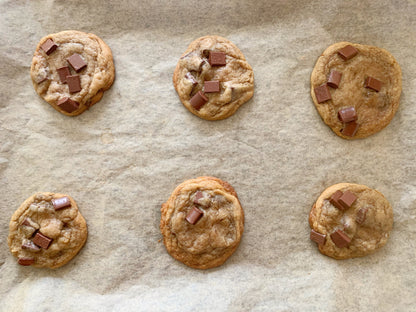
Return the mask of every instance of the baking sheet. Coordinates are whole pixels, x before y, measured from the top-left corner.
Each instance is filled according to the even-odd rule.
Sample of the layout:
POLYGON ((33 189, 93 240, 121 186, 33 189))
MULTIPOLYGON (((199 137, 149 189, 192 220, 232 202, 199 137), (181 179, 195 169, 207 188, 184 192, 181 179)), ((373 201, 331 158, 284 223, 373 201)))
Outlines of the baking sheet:
POLYGON ((0 311, 128 311, 415 311, 416 257, 416 176, 415 172, 416 122, 416 61, 415 1, 209 1, 9 1, 1 0, 0 5, 1 48, 0 159, 1 200, 0 205, 0 311), (310 98, 310 75, 317 58, 329 44, 343 40, 385 48, 395 56, 403 71, 403 90, 399 110, 389 126, 379 133, 363 140, 347 141, 336 136, 321 120, 310 98), (223 266, 205 271, 191 269, 171 258, 165 250, 159 228, 160 206, 180 182, 202 175, 215 176, 227 181, 236 189, 245 212, 245 232, 238 250, 223 266), (116 82, 99 103, 78 117, 69 118, 60 114, 38 97, 32 86, 29 73, 32 55, 40 37, 67 29, 96 33, 112 48, 116 69, 116 82), (389 243, 378 252, 365 258, 337 261, 320 254, 309 238, 308 213, 317 196, 328 186, 339 182, 361 183, 381 191, 393 206, 395 220, 389 243), (180 103, 171 81, 176 62, 192 40, 207 34, 221 35, 233 41, 242 51, 253 68, 255 76, 255 96, 227 120, 210 122, 192 115, 180 103), (37 191, 64 192, 74 197, 88 224, 89 235, 86 245, 70 263, 56 270, 19 267, 7 248, 8 223, 12 214, 25 199, 37 191))

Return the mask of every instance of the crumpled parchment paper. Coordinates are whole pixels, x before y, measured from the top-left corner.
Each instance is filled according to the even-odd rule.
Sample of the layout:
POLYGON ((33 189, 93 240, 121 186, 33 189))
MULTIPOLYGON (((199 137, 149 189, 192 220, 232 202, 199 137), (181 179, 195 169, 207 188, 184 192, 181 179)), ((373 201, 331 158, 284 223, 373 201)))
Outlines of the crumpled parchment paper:
POLYGON ((416 61, 415 1, 265 1, 90 1, 2 1, 0 5, 0 69, 0 174, 1 190, 0 213, 0 311, 377 311, 415 311, 416 257, 416 167, 415 163, 416 139, 416 61), (310 98, 310 75, 317 58, 329 44, 343 40, 385 48, 395 56, 403 71, 403 90, 399 110, 389 126, 379 133, 363 140, 347 141, 336 136, 321 120, 310 98), (245 212, 245 232, 237 252, 221 267, 205 271, 191 269, 171 258, 165 250, 159 229, 160 206, 180 182, 202 175, 215 176, 227 181, 236 189, 245 212), (116 69, 116 81, 101 101, 80 116, 71 118, 61 115, 35 93, 29 75, 32 54, 40 38, 48 34, 70 29, 95 33, 109 45, 113 52, 116 69), (317 196, 328 186, 340 182, 361 183, 381 191, 392 204, 394 211, 394 227, 388 244, 376 253, 365 258, 337 261, 320 254, 309 238, 308 213, 317 196), (214 122, 202 120, 188 112, 179 101, 171 80, 177 60, 192 40, 207 34, 221 35, 233 41, 242 51, 255 72, 255 96, 228 119, 214 122), (63 192, 73 196, 88 223, 89 235, 86 245, 70 263, 56 270, 19 267, 7 248, 9 218, 25 199, 37 191, 63 192))

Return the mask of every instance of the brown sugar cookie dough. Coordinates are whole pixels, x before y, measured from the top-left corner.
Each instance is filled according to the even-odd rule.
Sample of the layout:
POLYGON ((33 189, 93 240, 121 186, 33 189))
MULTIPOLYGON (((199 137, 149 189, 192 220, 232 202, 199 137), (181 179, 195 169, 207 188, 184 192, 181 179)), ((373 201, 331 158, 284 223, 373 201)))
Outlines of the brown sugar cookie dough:
POLYGON ((364 185, 345 183, 339 183, 328 188, 321 194, 312 208, 309 217, 309 222, 311 229, 310 238, 317 243, 321 253, 336 259, 344 259, 364 256, 372 253, 386 244, 393 225, 393 211, 391 206, 384 196, 379 192, 364 185))
POLYGON ((398 109, 402 85, 401 69, 392 55, 387 51, 378 47, 342 42, 329 46, 318 59, 311 75, 311 94, 314 104, 325 123, 339 136, 346 139, 364 138, 381 130, 389 124, 398 109))
POLYGON ((31 76, 34 88, 39 95, 47 102, 60 112, 68 116, 77 116, 96 103, 102 98, 104 91, 110 88, 114 80, 115 72, 112 53, 109 47, 96 35, 73 30, 69 30, 49 35, 41 39, 34 54, 31 67, 31 76))
POLYGON ((191 43, 178 62, 173 77, 173 83, 181 101, 186 108, 192 113, 206 120, 218 120, 227 118, 233 114, 238 108, 252 97, 254 92, 254 75, 251 67, 247 62, 243 54, 233 43, 226 39, 218 36, 206 36, 195 40, 191 43))
POLYGON ((244 229, 244 213, 236 193, 231 185, 219 179, 211 177, 201 177, 194 179, 188 180, 180 184, 173 192, 167 202, 162 205, 160 228, 164 238, 165 247, 171 256, 189 266, 193 268, 206 269, 220 266, 231 256, 238 246, 244 229))
POLYGON ((87 226, 85 220, 79 211, 75 202, 70 196, 62 194, 43 192, 37 193, 27 199, 12 216, 9 227, 8 245, 12 254, 18 258, 17 262, 22 265, 27 266, 57 268, 65 264, 73 258, 83 246, 87 238, 87 226))

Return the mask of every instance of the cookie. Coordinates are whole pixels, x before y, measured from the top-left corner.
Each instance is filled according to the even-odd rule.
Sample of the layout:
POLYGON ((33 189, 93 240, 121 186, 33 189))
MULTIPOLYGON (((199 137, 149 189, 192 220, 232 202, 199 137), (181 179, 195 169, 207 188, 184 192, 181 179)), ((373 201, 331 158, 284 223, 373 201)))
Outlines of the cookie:
POLYGON ((311 75, 311 95, 316 108, 324 122, 339 136, 345 139, 365 138, 381 130, 389 124, 398 109, 402 85, 401 69, 392 55, 387 51, 377 47, 345 42, 339 42, 328 47, 318 59, 311 75))
POLYGON ((217 178, 211 177, 201 177, 194 179, 188 180, 180 184, 173 192, 167 202, 162 205, 161 214, 160 229, 163 235, 165 247, 172 257, 193 268, 206 269, 220 266, 232 255, 238 246, 244 229, 244 213, 235 191, 231 185, 217 178))
POLYGON ((327 188, 319 197, 310 212, 309 218, 309 222, 311 229, 310 238, 317 243, 320 252, 330 257, 337 259, 345 259, 364 256, 372 253, 386 244, 393 225, 393 211, 391 206, 384 196, 380 192, 363 185, 347 183, 340 183, 327 188))
POLYGON ((72 30, 49 35, 41 39, 34 54, 31 67, 31 76, 34 88, 39 95, 47 102, 58 111, 68 116, 75 116, 80 114, 99 101, 102 97, 104 92, 110 88, 114 80, 115 72, 112 53, 109 47, 96 35, 72 30))
POLYGON ((87 226, 85 220, 79 211, 75 202, 70 196, 57 193, 41 192, 35 194, 27 199, 12 216, 9 227, 8 245, 12 254, 16 257, 19 264, 27 266, 57 268, 64 265, 74 257, 83 246, 87 238, 87 226))
POLYGON ((191 43, 178 62, 173 75, 173 83, 181 101, 188 110, 199 117, 208 120, 218 120, 227 118, 233 114, 238 108, 252 97, 254 92, 254 75, 251 67, 247 62, 243 54, 233 43, 226 39, 218 36, 206 36, 195 40, 191 43))

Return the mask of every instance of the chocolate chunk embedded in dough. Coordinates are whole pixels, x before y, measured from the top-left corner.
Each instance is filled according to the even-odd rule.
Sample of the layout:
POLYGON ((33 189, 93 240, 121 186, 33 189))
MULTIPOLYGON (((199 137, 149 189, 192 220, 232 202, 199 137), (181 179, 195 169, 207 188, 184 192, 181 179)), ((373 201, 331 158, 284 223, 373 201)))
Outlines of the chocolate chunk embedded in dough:
POLYGON ((312 229, 310 235, 310 239, 315 242, 319 244, 320 245, 324 245, 325 241, 326 235, 322 234, 317 232, 312 229))
POLYGON ((215 93, 220 92, 220 85, 219 81, 205 81, 204 84, 204 92, 207 93, 215 93))
POLYGON ((326 101, 331 100, 331 95, 328 88, 326 84, 319 86, 314 88, 315 95, 318 103, 322 103, 326 101))
POLYGON ((344 60, 348 60, 352 58, 358 54, 358 50, 354 47, 352 45, 348 45, 343 48, 339 50, 338 49, 338 53, 344 60))
POLYGON ((203 216, 203 212, 201 210, 194 206, 189 212, 186 217, 186 219, 189 223, 193 225, 196 224, 199 219, 203 216))
POLYGON ((42 50, 48 55, 49 55, 55 51, 57 47, 53 40, 49 39, 47 39, 41 46, 42 50))
POLYGON ((71 93, 75 93, 81 91, 81 86, 80 79, 79 75, 71 75, 66 77, 67 79, 67 83, 69 88, 69 92, 71 93))
POLYGON ((339 86, 340 80, 341 82, 342 73, 339 72, 335 70, 331 70, 331 71, 328 78, 327 85, 331 87, 337 89, 339 86))
POLYGON ((208 60, 211 66, 225 66, 226 64, 226 53, 222 52, 218 52, 210 51, 209 54, 209 58, 208 60))
POLYGON ((71 206, 71 203, 69 198, 67 197, 62 197, 60 198, 56 198, 51 200, 55 210, 57 210, 71 206))
POLYGON ((67 59, 68 63, 72 66, 73 69, 77 72, 81 71, 83 68, 87 66, 87 64, 82 58, 79 54, 75 53, 68 58, 67 59))
POLYGON ((191 104, 193 108, 199 111, 206 103, 208 100, 208 99, 204 94, 203 92, 199 91, 190 99, 190 104, 191 104))
POLYGON ((39 232, 34 236, 33 241, 33 243, 40 247, 44 249, 48 249, 52 241, 52 239, 44 235, 39 232))
POLYGON ((340 120, 341 121, 345 123, 357 120, 357 115, 354 107, 346 107, 348 108, 344 108, 338 111, 338 117, 340 120))
POLYGON ((67 112, 70 113, 78 109, 79 105, 76 101, 74 101, 67 97, 60 99, 57 103, 58 107, 67 112))
POLYGON ((381 88, 382 84, 383 83, 379 80, 372 77, 367 77, 365 81, 365 87, 373 90, 377 92, 379 92, 381 88))
POLYGON ((342 230, 338 230, 336 231, 330 235, 332 240, 334 243, 338 248, 342 248, 346 247, 350 244, 351 240, 342 230))

